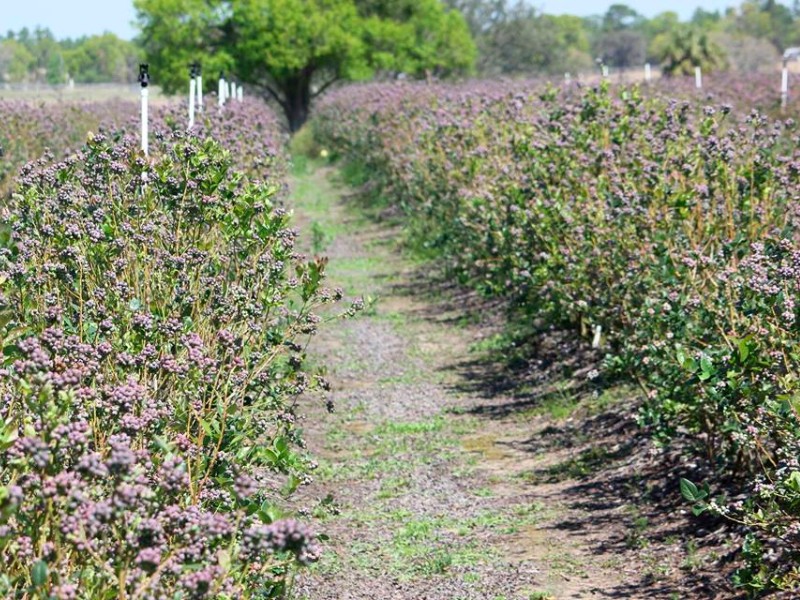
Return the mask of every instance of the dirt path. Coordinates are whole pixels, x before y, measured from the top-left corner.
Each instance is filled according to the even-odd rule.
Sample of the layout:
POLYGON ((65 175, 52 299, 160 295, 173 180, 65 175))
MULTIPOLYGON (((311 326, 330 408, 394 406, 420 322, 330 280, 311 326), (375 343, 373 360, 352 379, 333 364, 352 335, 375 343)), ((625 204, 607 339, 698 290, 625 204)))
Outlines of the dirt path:
POLYGON ((330 167, 295 177, 292 204, 302 229, 313 234, 305 243, 328 256, 331 283, 344 287, 348 297, 364 294, 375 301, 359 318, 327 326, 314 345, 317 358, 329 366, 337 412, 329 417, 320 405, 305 405, 307 444, 321 462, 313 484, 302 491, 301 503, 319 519, 317 526, 330 537, 323 561, 297 579, 293 597, 304 600, 407 599, 681 598, 714 597, 711 588, 696 588, 691 595, 678 583, 706 560, 702 550, 685 544, 672 521, 654 518, 654 509, 643 503, 653 487, 640 470, 635 427, 629 420, 613 420, 604 409, 625 399, 624 389, 588 390, 584 382, 595 358, 554 334, 542 341, 540 375, 529 385, 506 385, 482 358, 502 337, 467 295, 432 285, 424 272, 427 267, 408 261, 397 249, 398 231, 362 217, 342 200, 345 192, 330 167))

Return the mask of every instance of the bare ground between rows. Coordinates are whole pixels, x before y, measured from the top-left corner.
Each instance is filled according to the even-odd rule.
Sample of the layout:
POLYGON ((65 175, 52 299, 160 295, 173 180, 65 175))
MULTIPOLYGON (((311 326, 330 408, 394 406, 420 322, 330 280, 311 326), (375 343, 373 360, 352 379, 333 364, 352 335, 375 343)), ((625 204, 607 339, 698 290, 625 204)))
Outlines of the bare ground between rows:
POLYGON ((674 456, 652 453, 624 405, 636 402, 631 393, 587 384, 586 374, 599 358, 567 333, 545 330, 532 346, 527 362, 513 370, 473 350, 498 331, 500 308, 430 272, 431 266, 411 263, 397 250, 398 231, 388 224, 367 220, 347 206, 344 186, 335 182, 335 171, 325 167, 295 178, 293 203, 301 230, 327 230, 331 284, 344 284, 347 296, 366 295, 379 298, 372 308, 354 320, 329 323, 314 341, 314 358, 329 367, 336 413, 328 416, 318 401, 304 400, 305 432, 310 452, 320 458, 317 480, 299 493, 298 502, 319 520, 317 527, 330 537, 322 563, 296 579, 295 599, 376 599, 695 598, 736 598, 725 584, 727 549, 716 523, 696 537, 697 527, 675 497, 677 478, 685 469, 674 456), (544 408, 559 394, 574 399, 610 396, 612 405, 598 409, 596 401, 557 419, 544 408))

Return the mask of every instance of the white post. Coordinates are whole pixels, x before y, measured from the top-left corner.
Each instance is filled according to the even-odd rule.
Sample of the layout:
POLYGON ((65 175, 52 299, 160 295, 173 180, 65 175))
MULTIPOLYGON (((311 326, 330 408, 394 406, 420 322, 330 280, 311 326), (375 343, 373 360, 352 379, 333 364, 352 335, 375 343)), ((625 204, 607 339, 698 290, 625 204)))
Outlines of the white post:
POLYGON ((565 81, 568 85, 569 84, 571 80, 571 76, 569 72, 566 72, 564 76, 565 81))
POLYGON ((203 102, 202 79, 202 75, 198 75, 196 78, 197 105, 198 112, 203 113, 203 102))
POLYGON ((189 123, 188 128, 190 129, 194 127, 195 119, 195 111, 196 89, 196 80, 194 76, 190 80, 189 103, 189 123))
POLYGON ((646 62, 645 67, 645 81, 646 83, 650 83, 651 79, 651 64, 646 62))
POLYGON ((220 77, 219 81, 218 92, 218 104, 220 107, 224 105, 225 99, 225 95, 227 87, 224 77, 220 77))
POLYGON ((148 128, 148 93, 149 91, 147 87, 142 87, 141 92, 141 136, 142 150, 147 157, 149 151, 148 128))
POLYGON ((602 65, 602 76, 606 78, 609 76, 609 69, 607 65, 602 65))
POLYGON ((781 105, 782 109, 786 107, 788 100, 788 66, 786 61, 784 61, 782 70, 781 91, 781 105))
POLYGON ((238 86, 237 91, 237 98, 238 102, 242 102, 243 100, 243 88, 242 86, 238 86))
POLYGON ((702 89, 702 76, 701 67, 697 66, 696 68, 695 66, 695 80, 696 88, 698 89, 702 89))

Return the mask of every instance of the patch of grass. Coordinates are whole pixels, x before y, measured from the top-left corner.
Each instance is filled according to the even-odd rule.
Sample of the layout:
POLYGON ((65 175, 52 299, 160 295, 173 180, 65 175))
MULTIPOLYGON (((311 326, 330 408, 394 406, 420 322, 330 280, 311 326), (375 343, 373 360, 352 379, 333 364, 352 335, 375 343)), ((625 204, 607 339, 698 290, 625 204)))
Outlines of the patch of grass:
POLYGON ((598 471, 615 458, 618 453, 612 453, 604 446, 594 446, 583 451, 577 456, 560 463, 539 471, 525 473, 521 476, 533 482, 544 482, 553 483, 573 479, 580 479, 598 471))
POLYGON ((342 180, 346 185, 357 188, 362 186, 371 180, 374 175, 368 167, 362 162, 348 161, 340 164, 338 172, 342 180))
POLYGON ((297 176, 301 176, 306 174, 311 171, 310 162, 307 156, 296 154, 291 157, 291 166, 290 171, 293 175, 297 176))
POLYGON ((567 379, 552 383, 552 389, 546 393, 537 395, 536 387, 522 386, 514 392, 521 397, 530 396, 535 400, 535 405, 517 414, 514 418, 523 422, 534 416, 546 416, 558 422, 575 416, 588 417, 604 413, 621 403, 629 403, 637 394, 634 389, 626 385, 614 386, 604 390, 589 390, 576 384, 575 380, 567 379))
POLYGON ((416 434, 437 432, 441 431, 445 425, 445 420, 441 417, 435 417, 429 420, 417 422, 408 422, 404 423, 400 422, 388 421, 378 426, 375 430, 376 435, 416 435, 416 434))
MULTIPOLYGON (((326 449, 340 454, 335 462, 321 461, 316 476, 327 481, 370 480, 407 477, 412 471, 421 465, 456 458, 459 441, 448 429, 448 422, 443 416, 437 416, 420 422, 398 422, 388 421, 375 425, 364 421, 349 419, 340 419, 336 426, 326 431, 326 449)), ((401 490, 391 490, 391 483, 388 488, 383 490, 384 497, 391 497, 401 490)))
POLYGON ((498 444, 497 438, 495 434, 478 434, 462 438, 461 445, 466 452, 477 454, 486 459, 502 459, 506 454, 498 444))
POLYGON ((312 252, 315 254, 319 254, 323 253, 333 240, 333 236, 319 222, 315 221, 311 224, 311 228, 312 239, 311 243, 312 247, 312 252))
POLYGON ((406 313, 398 311, 388 310, 377 315, 381 320, 389 323, 395 331, 404 332, 408 326, 411 320, 410 316, 406 313))
POLYGON ((481 339, 473 343, 469 347, 469 352, 474 353, 492 353, 506 349, 513 341, 508 332, 499 332, 481 339))
POLYGON ((312 514, 316 519, 325 520, 336 515, 340 514, 340 508, 333 495, 329 493, 328 495, 318 501, 317 505, 312 509, 312 514))
POLYGON ((579 558, 567 552, 564 548, 560 548, 556 551, 551 552, 546 556, 550 570, 563 573, 569 573, 581 577, 586 576, 585 563, 585 559, 579 558))
POLYGON ((348 258, 341 257, 330 263, 327 269, 328 277, 337 285, 341 286, 351 294, 356 293, 361 294, 372 293, 376 286, 376 281, 389 281, 396 276, 387 270, 385 259, 377 256, 359 256, 348 258))
POLYGON ((294 133, 291 138, 289 144, 289 149, 295 163, 300 159, 315 159, 319 158, 323 149, 316 140, 314 134, 312 123, 306 123, 302 128, 294 133))
MULTIPOLYGON (((541 520, 543 507, 538 503, 515 506, 512 510, 488 510, 465 516, 441 515, 421 515, 404 508, 389 509, 392 503, 375 503, 365 510, 364 506, 341 515, 352 522, 352 526, 370 532, 390 531, 389 537, 375 532, 366 541, 352 544, 346 555, 326 559, 320 568, 328 574, 344 568, 356 570, 372 577, 378 571, 402 581, 441 576, 453 570, 464 572, 461 576, 465 582, 478 583, 481 575, 470 571, 478 566, 501 558, 497 550, 475 541, 481 537, 473 534, 477 531, 492 531, 502 534, 513 533, 518 526, 541 520)), ((396 492, 403 493, 411 482, 406 476, 395 476, 384 480, 378 496, 396 492)))
POLYGON ((533 408, 525 412, 529 415, 540 416, 538 415, 549 416, 552 420, 560 421, 569 418, 574 414, 579 405, 579 397, 571 390, 572 386, 570 382, 559 382, 553 391, 537 399, 537 405, 533 408))
POLYGON ((628 548, 636 548, 640 549, 646 547, 649 542, 646 536, 646 532, 649 526, 649 519, 645 516, 639 515, 633 519, 631 527, 627 532, 625 536, 625 543, 628 548))
POLYGON ((623 402, 629 404, 632 398, 636 398, 640 393, 637 389, 632 386, 625 384, 620 384, 608 388, 588 396, 582 403, 582 408, 588 416, 600 414, 623 402))
POLYGON ((387 478, 381 482, 381 486, 377 496, 378 499, 384 499, 393 498, 407 491, 411 486, 411 480, 405 476, 399 477, 391 477, 387 478))

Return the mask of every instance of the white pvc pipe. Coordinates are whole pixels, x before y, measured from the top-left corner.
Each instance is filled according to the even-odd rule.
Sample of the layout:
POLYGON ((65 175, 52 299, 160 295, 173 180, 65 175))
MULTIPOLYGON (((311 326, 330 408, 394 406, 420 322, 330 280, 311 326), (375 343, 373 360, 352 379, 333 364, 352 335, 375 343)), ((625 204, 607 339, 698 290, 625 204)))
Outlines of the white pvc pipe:
POLYGON ((223 106, 225 101, 225 97, 227 86, 224 78, 219 78, 218 95, 218 105, 223 106))
POLYGON ((142 150, 147 157, 149 148, 148 131, 148 96, 149 94, 147 86, 141 89, 141 136, 142 150))
POLYGON ((198 75, 196 78, 197 106, 198 112, 203 113, 203 101, 202 80, 202 76, 198 75))
POLYGON ((195 112, 196 90, 196 81, 194 77, 190 79, 189 104, 189 121, 188 128, 190 129, 194 127, 195 121, 195 112))
POLYGON ((602 76, 604 77, 608 77, 609 75, 609 70, 608 66, 604 65, 602 67, 602 76))
POLYGON ((785 64, 782 69, 781 90, 781 105, 783 109, 787 105, 788 97, 788 68, 785 64))
POLYGON ((646 63, 645 66, 645 82, 649 83, 651 80, 651 75, 652 77, 651 71, 651 67, 650 63, 646 63))
POLYGON ((242 86, 238 86, 237 91, 237 98, 238 102, 242 102, 243 100, 243 88, 242 86))
POLYGON ((701 67, 697 66, 696 68, 695 66, 695 80, 696 88, 698 89, 702 89, 702 76, 701 67))

